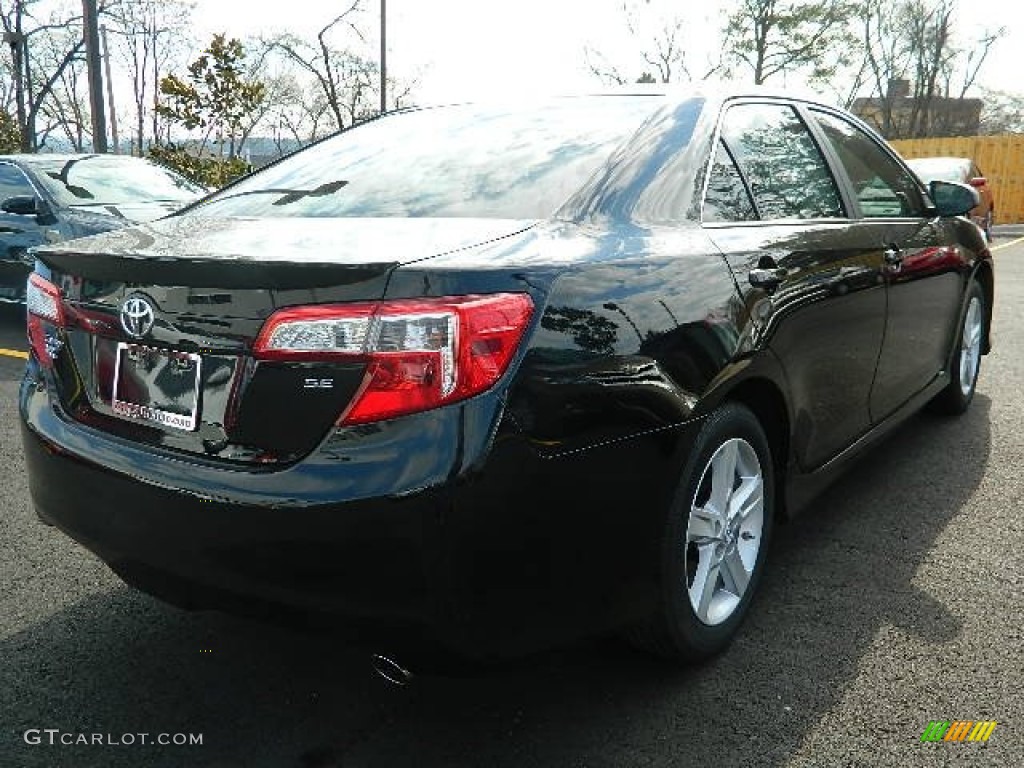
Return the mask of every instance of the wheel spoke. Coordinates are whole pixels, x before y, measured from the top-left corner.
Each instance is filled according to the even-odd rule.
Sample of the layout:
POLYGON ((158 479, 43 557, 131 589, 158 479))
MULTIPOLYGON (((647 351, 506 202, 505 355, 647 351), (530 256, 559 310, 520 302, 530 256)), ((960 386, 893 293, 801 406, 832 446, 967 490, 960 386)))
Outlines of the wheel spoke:
POLYGON ((712 547, 708 546, 701 551, 697 570, 694 577, 691 593, 697 596, 695 611, 701 621, 707 622, 711 603, 718 584, 720 567, 718 563, 713 564, 712 547))
POLYGON ((738 597, 742 597, 746 590, 750 577, 750 573, 747 569, 738 551, 734 549, 727 554, 722 562, 724 566, 722 573, 726 588, 738 597))
POLYGON ((968 341, 968 345, 972 352, 978 347, 980 346, 980 340, 982 331, 980 323, 975 318, 968 334, 969 339, 968 341))
POLYGON ((715 511, 697 507, 692 507, 687 530, 687 541, 699 544, 717 540, 720 536, 719 516, 715 511))
POLYGON ((725 443, 712 458, 712 488, 710 502, 716 511, 723 515, 726 513, 728 501, 735 483, 735 475, 738 456, 738 445, 737 441, 732 440, 725 443))
POLYGON ((762 484, 762 477, 758 474, 750 477, 743 477, 739 487, 733 494, 729 501, 728 518, 732 519, 738 515, 742 520, 761 505, 763 499, 762 484))
POLYGON ((969 304, 965 316, 961 344, 961 352, 959 364, 960 386, 962 392, 966 397, 971 392, 979 365, 983 328, 980 303, 976 298, 972 298, 969 304))

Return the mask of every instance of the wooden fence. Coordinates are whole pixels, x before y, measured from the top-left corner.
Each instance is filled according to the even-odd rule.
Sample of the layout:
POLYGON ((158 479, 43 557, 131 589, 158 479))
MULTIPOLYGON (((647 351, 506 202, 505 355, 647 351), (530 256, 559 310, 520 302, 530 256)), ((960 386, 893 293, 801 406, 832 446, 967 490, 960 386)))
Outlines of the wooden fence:
POLYGON ((993 191, 996 223, 1024 223, 1024 135, 1000 135, 994 136, 895 140, 890 143, 906 158, 915 158, 941 156, 966 157, 973 158, 987 179, 993 191))
POLYGON ((992 196, 995 202, 995 224, 1018 224, 1024 222, 1024 135, 1011 134, 1003 136, 959 136, 952 138, 914 138, 900 139, 890 142, 904 158, 973 158, 992 188, 992 196))

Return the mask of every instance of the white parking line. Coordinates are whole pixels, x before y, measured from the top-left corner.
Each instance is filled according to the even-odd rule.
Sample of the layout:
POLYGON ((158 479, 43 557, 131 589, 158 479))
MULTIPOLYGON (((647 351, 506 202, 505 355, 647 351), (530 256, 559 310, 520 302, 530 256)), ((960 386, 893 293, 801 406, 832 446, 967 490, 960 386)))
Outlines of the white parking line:
POLYGON ((990 252, 995 252, 1024 242, 1024 237, 1020 237, 1009 242, 1001 244, 997 246, 990 248, 990 252))

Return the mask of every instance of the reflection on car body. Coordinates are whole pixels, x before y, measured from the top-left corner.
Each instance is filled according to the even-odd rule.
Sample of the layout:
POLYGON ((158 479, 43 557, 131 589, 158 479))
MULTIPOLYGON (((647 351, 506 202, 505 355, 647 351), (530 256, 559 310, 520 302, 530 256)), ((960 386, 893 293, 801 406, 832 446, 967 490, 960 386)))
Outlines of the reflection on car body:
MULTIPOLYGON (((851 115, 816 102, 762 91, 623 92, 510 107, 469 105, 400 111, 344 132, 248 177, 169 219, 40 250, 28 300, 32 353, 19 398, 29 482, 38 514, 96 552, 129 582, 181 606, 330 616, 399 662, 438 648, 474 659, 497 659, 614 628, 660 656, 698 660, 718 651, 734 636, 756 592, 775 521, 791 517, 860 452, 925 404, 956 414, 969 407, 988 338, 994 280, 990 254, 977 228, 961 217, 978 201, 970 187, 936 181, 926 189, 885 142, 851 115), (182 428, 110 407, 118 344, 129 342, 201 359, 194 428, 182 428), (140 339, 129 340, 117 316, 134 296, 153 307, 153 324, 140 339)), ((141 377, 131 401, 146 405, 167 394, 141 377)))

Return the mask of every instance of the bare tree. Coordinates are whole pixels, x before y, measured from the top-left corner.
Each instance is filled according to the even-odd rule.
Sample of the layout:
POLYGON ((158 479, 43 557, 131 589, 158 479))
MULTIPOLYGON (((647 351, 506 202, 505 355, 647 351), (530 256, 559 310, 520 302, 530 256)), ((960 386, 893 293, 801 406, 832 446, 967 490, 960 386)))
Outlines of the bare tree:
POLYGON ((964 115, 976 107, 964 100, 974 84, 993 46, 1006 31, 1002 29, 984 32, 980 39, 963 46, 958 44, 954 22, 957 0, 904 0, 894 3, 883 0, 866 0, 861 12, 863 63, 869 75, 872 100, 865 115, 889 138, 913 138, 955 133, 964 123, 964 115))
POLYGON ((983 135, 993 135, 1013 133, 1017 134, 1024 133, 1024 95, 1017 93, 1011 93, 1000 91, 986 90, 982 92, 984 107, 981 115, 979 133, 983 135))
POLYGON ((359 9, 360 0, 354 0, 347 10, 337 16, 319 30, 315 44, 286 33, 266 42, 268 48, 277 51, 312 78, 323 97, 326 105, 333 117, 335 127, 341 129, 350 123, 351 110, 349 105, 372 87, 357 65, 357 56, 346 48, 339 48, 331 42, 334 31, 341 30, 350 32, 363 41, 363 36, 354 22, 354 16, 359 9))
MULTIPOLYGON (((44 22, 38 18, 37 9, 52 7, 37 0, 0 0, 0 23, 11 42, 13 88, 23 151, 31 151, 37 145, 36 120, 47 102, 53 98, 54 91, 65 78, 65 70, 81 58, 83 50, 81 3, 71 3, 53 10, 44 22), (63 52, 54 52, 45 40, 51 37, 62 39, 64 47, 63 52)), ((98 11, 105 16, 119 0, 100 0, 98 11)), ((47 107, 52 116, 55 109, 47 107)))
MULTIPOLYGON (((691 13, 681 14, 679 4, 652 3, 648 0, 622 0, 621 11, 624 23, 631 39, 637 42, 638 48, 628 62, 613 61, 595 45, 585 46, 584 53, 587 66, 591 73, 605 82, 620 85, 632 82, 664 83, 694 79, 691 56, 693 39, 687 35, 692 21, 691 13)), ((721 59, 709 58, 698 72, 697 78, 705 80, 718 72, 722 65, 721 59)))
POLYGON ((120 56, 127 69, 132 88, 135 116, 133 151, 142 156, 147 142, 146 131, 148 122, 150 130, 148 142, 160 142, 162 120, 156 107, 160 77, 178 63, 184 48, 182 44, 187 38, 189 18, 193 5, 185 0, 129 0, 120 3, 111 13, 117 35, 120 56))
POLYGON ((73 27, 56 27, 44 36, 36 36, 32 52, 33 71, 52 72, 57 75, 45 97, 39 100, 32 122, 37 146, 46 146, 49 137, 56 131, 67 140, 75 151, 84 151, 92 138, 92 128, 84 61, 77 53, 82 31, 73 27), (76 55, 66 59, 68 51, 76 51, 76 55), (40 116, 44 121, 42 127, 37 124, 40 116))
MULTIPOLYGON (((279 135, 290 134, 297 140, 309 140, 330 131, 339 130, 379 113, 380 75, 379 63, 368 51, 367 41, 355 23, 360 0, 354 0, 348 8, 321 28, 313 42, 287 33, 262 42, 266 51, 263 64, 275 63, 278 68, 277 76, 295 83, 307 83, 313 87, 304 92, 289 86, 278 91, 267 113, 267 119, 276 126, 279 135)), ((413 88, 413 83, 388 77, 389 108, 397 108, 406 101, 413 88)))

